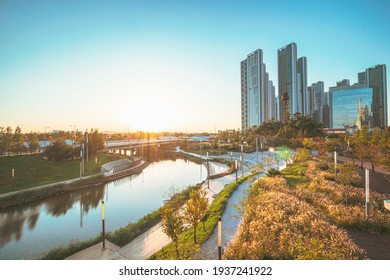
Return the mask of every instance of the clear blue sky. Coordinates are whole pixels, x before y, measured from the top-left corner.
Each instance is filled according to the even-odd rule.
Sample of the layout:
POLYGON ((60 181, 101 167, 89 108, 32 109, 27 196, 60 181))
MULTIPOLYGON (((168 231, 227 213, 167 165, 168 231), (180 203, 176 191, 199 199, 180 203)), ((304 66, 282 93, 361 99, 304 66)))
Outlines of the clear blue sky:
POLYGON ((306 56, 308 60, 308 83, 324 80, 326 90, 340 79, 349 78, 352 84, 357 81, 357 73, 377 64, 390 64, 390 1, 282 1, 268 0, 246 1, 100 1, 0 0, 0 126, 20 126, 24 132, 56 129, 71 130, 74 124, 78 129, 97 128, 101 131, 110 130, 122 131, 143 129, 179 131, 210 131, 223 129, 240 127, 240 61, 257 48, 263 49, 264 60, 271 78, 277 87, 277 49, 292 42, 297 43, 299 57, 306 56))

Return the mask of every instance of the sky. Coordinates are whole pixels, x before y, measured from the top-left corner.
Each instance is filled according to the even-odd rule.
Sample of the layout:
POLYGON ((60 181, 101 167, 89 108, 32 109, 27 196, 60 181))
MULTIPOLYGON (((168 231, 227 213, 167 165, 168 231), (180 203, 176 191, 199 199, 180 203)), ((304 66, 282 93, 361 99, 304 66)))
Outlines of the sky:
POLYGON ((175 1, 129 0, 125 1, 19 0, 0 0, 0 126, 21 127, 23 132, 51 130, 81 130, 96 128, 100 131, 135 131, 140 130, 194 132, 212 132, 220 130, 241 128, 240 62, 255 49, 263 49, 263 58, 270 76, 277 88, 277 49, 293 42, 297 43, 298 57, 306 56, 308 65, 308 84, 324 80, 326 90, 344 78, 357 83, 357 73, 378 64, 390 65, 390 2, 385 0, 321 1, 285 1, 279 0, 218 1, 175 1))

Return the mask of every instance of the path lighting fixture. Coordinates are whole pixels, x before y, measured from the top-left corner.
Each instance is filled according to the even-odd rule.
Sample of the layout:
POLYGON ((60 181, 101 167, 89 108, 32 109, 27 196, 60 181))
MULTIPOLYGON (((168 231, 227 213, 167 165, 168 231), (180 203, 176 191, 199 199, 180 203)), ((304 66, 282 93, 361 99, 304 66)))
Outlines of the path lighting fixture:
POLYGON ((369 193, 369 169, 365 169, 365 180, 366 196, 366 218, 369 219, 370 214, 370 210, 369 193))
POLYGON ((238 163, 238 162, 239 161, 235 160, 235 164, 236 178, 236 185, 238 180, 237 177, 238 163))
POLYGON ((219 216, 218 221, 218 259, 221 260, 222 258, 222 223, 221 216, 219 216))
POLYGON ((103 249, 105 249, 105 216, 104 201, 102 201, 102 234, 103 244, 102 242, 103 246, 103 249))
POLYGON ((210 189, 209 184, 209 178, 210 174, 208 173, 210 173, 209 164, 209 154, 207 151, 207 158, 206 156, 207 164, 207 185, 208 189, 210 189))

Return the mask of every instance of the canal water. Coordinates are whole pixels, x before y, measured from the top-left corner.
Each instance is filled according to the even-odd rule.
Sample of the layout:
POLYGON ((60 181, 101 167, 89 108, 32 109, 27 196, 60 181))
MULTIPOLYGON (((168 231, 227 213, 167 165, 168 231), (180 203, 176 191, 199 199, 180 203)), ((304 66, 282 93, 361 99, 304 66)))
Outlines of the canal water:
POLYGON ((172 187, 181 189, 200 182, 206 178, 206 171, 204 166, 180 159, 175 160, 165 160, 152 163, 139 174, 126 177, 106 184, 102 186, 62 195, 26 205, 22 207, 8 209, 0 212, 0 259, 39 259, 43 253, 56 246, 67 245, 71 242, 85 240, 95 237, 101 232, 101 200, 105 201, 105 215, 106 231, 112 231, 131 222, 135 222, 148 213, 162 206, 164 199, 172 187))

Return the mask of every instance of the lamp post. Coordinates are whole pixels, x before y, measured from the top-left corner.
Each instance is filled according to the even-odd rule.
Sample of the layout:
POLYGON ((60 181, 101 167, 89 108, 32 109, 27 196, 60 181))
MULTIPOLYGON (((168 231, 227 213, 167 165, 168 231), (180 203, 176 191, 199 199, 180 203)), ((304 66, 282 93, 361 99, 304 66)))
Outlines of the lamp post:
POLYGON ((236 183, 237 185, 238 177, 237 179, 238 174, 237 176, 238 167, 238 163, 237 160, 235 160, 235 164, 236 178, 236 183))
POLYGON ((84 174, 84 143, 81 144, 80 153, 80 179, 84 174))
POLYGON ((88 136, 88 132, 85 133, 86 147, 86 157, 87 163, 89 161, 88 152, 88 145, 89 147, 88 141, 89 143, 88 136))
POLYGON ((365 180, 366 196, 366 203, 365 207, 366 213, 366 218, 369 219, 370 214, 370 210, 369 193, 369 169, 365 169, 365 180))
POLYGON ((210 189, 209 184, 209 175, 210 171, 209 166, 209 154, 207 151, 207 155, 206 159, 207 165, 206 163, 207 167, 207 185, 208 189, 210 189))
POLYGON ((104 201, 102 201, 102 233, 103 245, 103 249, 105 249, 105 220, 104 205, 104 201))
POLYGON ((241 159, 240 157, 241 161, 241 166, 242 176, 244 176, 243 160, 243 145, 241 145, 241 159))
POLYGON ((218 221, 218 259, 221 260, 222 258, 222 223, 221 216, 219 216, 218 221))

